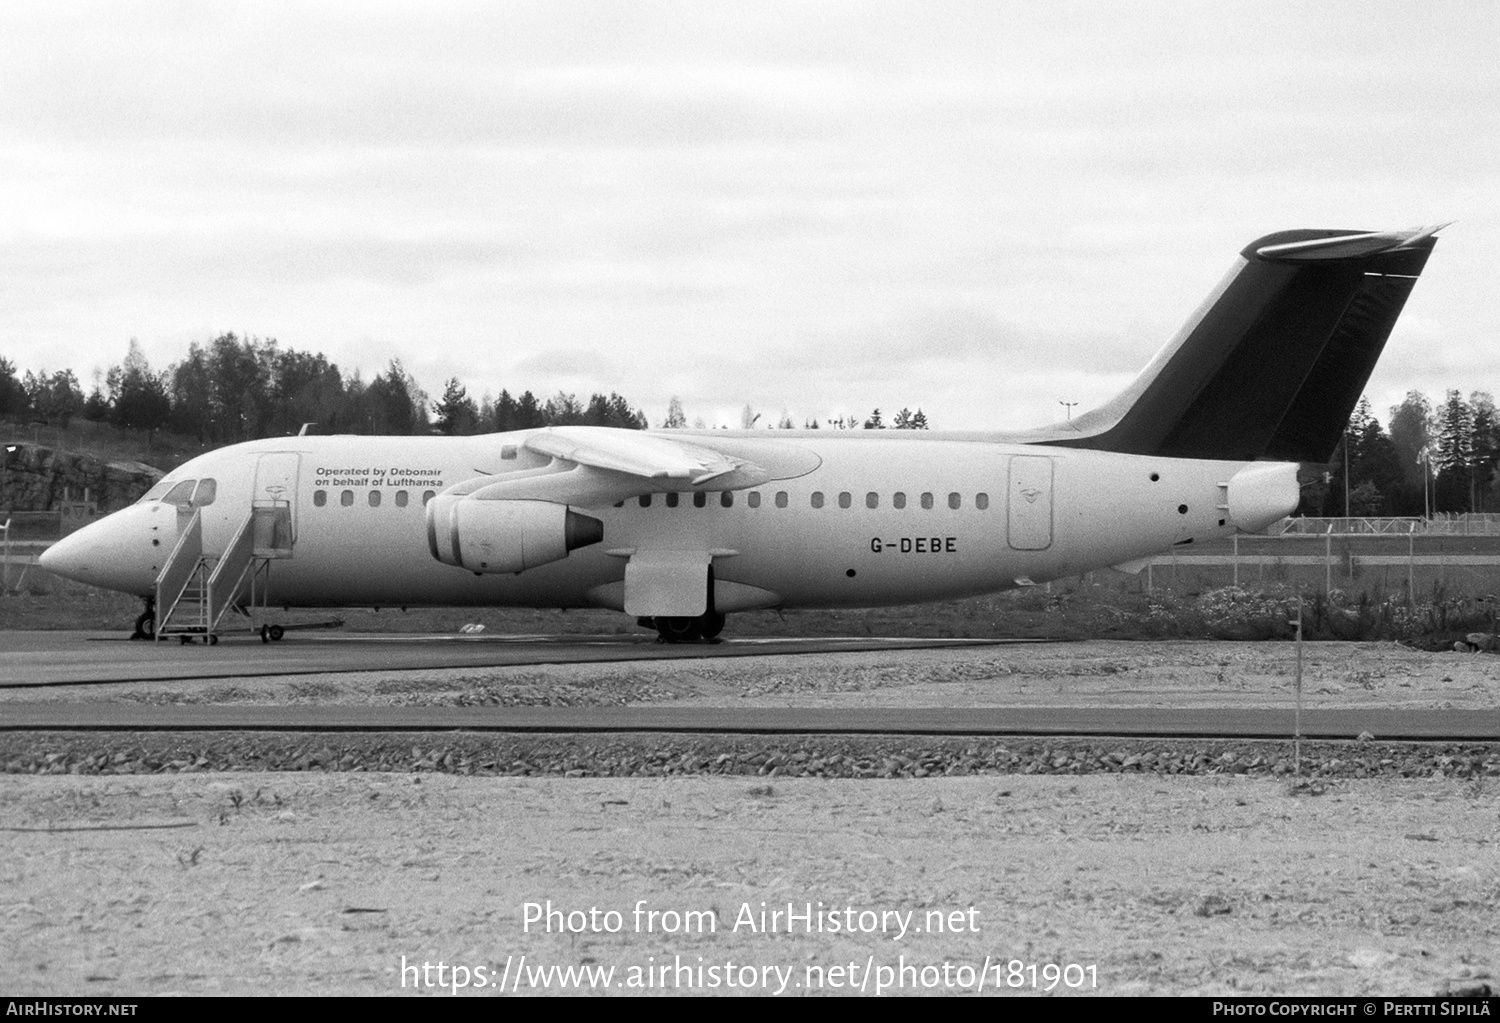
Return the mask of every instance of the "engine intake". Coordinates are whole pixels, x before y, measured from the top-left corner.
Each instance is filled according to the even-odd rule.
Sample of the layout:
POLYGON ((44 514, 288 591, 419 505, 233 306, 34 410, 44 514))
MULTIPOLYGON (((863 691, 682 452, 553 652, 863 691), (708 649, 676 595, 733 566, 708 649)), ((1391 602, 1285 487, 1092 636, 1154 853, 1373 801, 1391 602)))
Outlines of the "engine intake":
POLYGON ((478 500, 471 497, 438 495, 426 507, 429 548, 436 560, 477 573, 514 573, 562 559, 571 551, 603 541, 603 522, 557 503, 525 500, 478 500))

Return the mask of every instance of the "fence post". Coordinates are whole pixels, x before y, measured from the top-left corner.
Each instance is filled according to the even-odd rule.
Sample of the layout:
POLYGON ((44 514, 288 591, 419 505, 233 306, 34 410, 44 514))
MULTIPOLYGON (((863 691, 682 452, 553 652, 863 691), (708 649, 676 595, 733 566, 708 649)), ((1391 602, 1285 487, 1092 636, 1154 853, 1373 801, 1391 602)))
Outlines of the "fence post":
POLYGON ((1414 605, 1414 532, 1416 522, 1411 522, 1408 529, 1409 548, 1408 571, 1408 606, 1414 605))
POLYGON ((1325 534, 1325 596, 1331 592, 1331 539, 1333 527, 1331 522, 1325 534))
POLYGON ((1296 640, 1295 705, 1294 720, 1294 775, 1300 779, 1300 726, 1302 703, 1303 659, 1303 596, 1299 589, 1297 597, 1296 640))

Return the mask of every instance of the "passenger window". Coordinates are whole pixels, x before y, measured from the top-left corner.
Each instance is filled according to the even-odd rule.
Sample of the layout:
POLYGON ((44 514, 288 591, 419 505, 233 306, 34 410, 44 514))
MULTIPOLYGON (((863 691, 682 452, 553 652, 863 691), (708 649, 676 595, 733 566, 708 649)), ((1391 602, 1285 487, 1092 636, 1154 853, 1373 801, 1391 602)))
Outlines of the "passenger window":
POLYGON ((732 507, 734 502, 733 494, 730 490, 721 492, 720 501, 722 507, 727 508, 732 507))
POLYGON ((192 503, 200 507, 211 505, 214 501, 216 496, 216 480, 212 478, 206 478, 199 481, 197 488, 194 492, 192 503))
POLYGON ((879 502, 879 495, 875 492, 868 492, 866 496, 866 507, 870 509, 878 508, 879 502))
POLYGON ((852 501, 852 495, 848 492, 841 492, 838 497, 838 504, 841 509, 847 509, 851 507, 852 501))
POLYGON ((987 510, 989 503, 989 499, 987 493, 978 493, 975 498, 975 506, 979 511, 987 510))
POLYGON ((670 492, 666 494, 666 505, 670 508, 674 508, 678 506, 679 502, 679 494, 675 492, 670 492))
POLYGON ((693 494, 693 505, 697 508, 702 508, 706 506, 707 501, 706 494, 702 491, 698 491, 693 494))
POLYGON ((324 507, 327 502, 327 491, 320 489, 314 492, 313 498, 313 502, 316 507, 324 507))
POLYGON ((784 491, 776 493, 774 503, 777 508, 786 508, 788 505, 788 494, 784 491))
POLYGON ((639 496, 639 505, 643 508, 647 508, 651 506, 652 502, 652 495, 648 494, 639 496))
POLYGON ((951 509, 958 510, 961 506, 961 495, 956 492, 948 494, 948 505, 951 509))
POLYGON ((398 490, 395 494, 395 503, 397 507, 407 507, 409 499, 409 495, 407 491, 403 490, 398 490))
POLYGON ((368 502, 370 507, 374 508, 380 506, 381 502, 381 491, 377 489, 372 489, 368 495, 368 502))
POLYGON ((197 480, 187 480, 179 483, 172 487, 162 499, 164 503, 183 505, 189 503, 197 480))
POLYGON ((906 505, 906 495, 902 492, 896 492, 893 496, 892 503, 894 508, 898 510, 904 509, 906 505))
POLYGON ((816 509, 822 508, 824 504, 824 496, 822 492, 813 492, 811 496, 811 506, 816 509))
POLYGON ((920 502, 922 509, 932 509, 934 505, 933 493, 925 492, 921 495, 920 502))
POLYGON ((340 504, 345 507, 354 505, 354 494, 352 490, 348 489, 341 490, 340 504))
POLYGON ((424 506, 434 498, 436 492, 432 490, 424 490, 422 497, 422 502, 424 506))
POLYGON ((747 498, 747 502, 750 508, 759 508, 761 503, 761 495, 757 492, 751 492, 747 498))

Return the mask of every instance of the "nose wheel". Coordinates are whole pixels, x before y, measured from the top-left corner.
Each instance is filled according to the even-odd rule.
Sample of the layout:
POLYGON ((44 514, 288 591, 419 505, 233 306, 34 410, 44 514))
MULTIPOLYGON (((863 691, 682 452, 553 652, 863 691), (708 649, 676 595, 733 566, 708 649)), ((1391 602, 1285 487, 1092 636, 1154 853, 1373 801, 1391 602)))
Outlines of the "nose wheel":
POLYGON ((147 598, 144 611, 136 618, 133 631, 130 637, 131 640, 142 640, 149 641, 155 639, 155 618, 154 599, 147 598))

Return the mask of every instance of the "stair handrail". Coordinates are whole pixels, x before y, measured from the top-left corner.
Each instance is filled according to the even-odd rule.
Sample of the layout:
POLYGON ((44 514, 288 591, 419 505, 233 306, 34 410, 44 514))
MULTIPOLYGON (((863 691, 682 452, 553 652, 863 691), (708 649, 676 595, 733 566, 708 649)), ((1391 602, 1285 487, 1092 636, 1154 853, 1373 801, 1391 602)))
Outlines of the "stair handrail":
POLYGON ((253 524, 254 516, 253 510, 243 521, 216 564, 207 584, 210 606, 214 611, 207 628, 210 633, 215 631, 223 617, 234 605, 255 565, 253 524))
POLYGON ((158 641, 162 638, 164 628, 176 610, 183 594, 203 563, 201 509, 195 508, 185 528, 180 530, 177 541, 155 580, 156 607, 166 609, 160 614, 155 631, 158 641))

